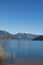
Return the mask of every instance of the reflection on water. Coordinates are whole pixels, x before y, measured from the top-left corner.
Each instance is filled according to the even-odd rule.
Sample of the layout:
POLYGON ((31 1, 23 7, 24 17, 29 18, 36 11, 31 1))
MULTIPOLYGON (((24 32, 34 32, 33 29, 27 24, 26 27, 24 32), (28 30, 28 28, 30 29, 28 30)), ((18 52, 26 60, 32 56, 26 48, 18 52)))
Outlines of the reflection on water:
POLYGON ((29 60, 29 59, 43 59, 43 41, 24 41, 22 40, 20 41, 20 40, 11 40, 12 41, 4 40, 4 41, 0 41, 0 55, 4 55, 4 58, 6 56, 6 58, 9 58, 12 61, 16 59, 17 60, 18 59, 19 60, 19 59, 28 59, 29 60), (5 52, 3 53, 3 52, 5 52), (2 53, 2 54, 1 54, 2 53), (5 54, 5 55, 4 54, 5 54))
POLYGON ((5 43, 4 42, 0 42, 0 59, 3 59, 8 58, 8 52, 7 54, 4 50, 4 45, 5 43))

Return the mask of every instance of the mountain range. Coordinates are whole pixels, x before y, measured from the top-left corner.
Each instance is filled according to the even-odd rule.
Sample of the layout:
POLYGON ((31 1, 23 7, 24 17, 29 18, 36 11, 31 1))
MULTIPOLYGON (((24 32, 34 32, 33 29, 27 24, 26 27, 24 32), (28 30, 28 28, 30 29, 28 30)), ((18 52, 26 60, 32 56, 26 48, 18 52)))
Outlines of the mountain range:
POLYGON ((6 39, 10 39, 23 40, 32 40, 37 38, 41 35, 37 35, 28 33, 22 33, 12 34, 6 31, 0 30, 0 39, 3 39, 1 40, 6 39))

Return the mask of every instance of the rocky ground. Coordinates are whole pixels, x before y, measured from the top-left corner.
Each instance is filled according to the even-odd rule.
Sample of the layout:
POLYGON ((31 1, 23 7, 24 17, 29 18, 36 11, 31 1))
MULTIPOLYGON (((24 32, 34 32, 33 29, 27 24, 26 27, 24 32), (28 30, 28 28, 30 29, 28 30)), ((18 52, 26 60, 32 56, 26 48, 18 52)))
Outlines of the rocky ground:
POLYGON ((15 60, 17 61, 9 62, 10 61, 0 63, 0 65, 43 65, 43 60, 15 60))

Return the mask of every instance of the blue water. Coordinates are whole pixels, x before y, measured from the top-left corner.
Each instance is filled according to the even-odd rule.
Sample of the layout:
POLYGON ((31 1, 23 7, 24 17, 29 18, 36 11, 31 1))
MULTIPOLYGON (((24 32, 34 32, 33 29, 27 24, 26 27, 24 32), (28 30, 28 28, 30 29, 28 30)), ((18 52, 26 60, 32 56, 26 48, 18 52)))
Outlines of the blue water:
POLYGON ((0 40, 0 44, 2 41, 4 43, 3 50, 10 55, 10 58, 13 59, 15 54, 15 58, 18 59, 24 58, 25 59, 43 59, 43 41, 32 41, 20 40, 3 40, 5 41, 1 40, 3 41, 0 40))

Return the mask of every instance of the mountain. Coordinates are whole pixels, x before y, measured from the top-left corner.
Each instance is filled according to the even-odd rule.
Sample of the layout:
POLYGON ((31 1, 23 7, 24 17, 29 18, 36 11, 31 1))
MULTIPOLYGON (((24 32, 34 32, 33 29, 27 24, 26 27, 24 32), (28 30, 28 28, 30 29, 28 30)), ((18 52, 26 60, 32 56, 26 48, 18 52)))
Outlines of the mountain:
POLYGON ((6 31, 2 30, 0 30, 0 39, 13 39, 14 37, 14 36, 6 31))
POLYGON ((36 38, 37 37, 39 36, 37 35, 36 35, 28 33, 20 33, 14 34, 14 35, 9 33, 9 32, 1 30, 0 31, 0 39, 16 39, 20 40, 18 39, 23 40, 31 40, 36 38))
POLYGON ((18 33, 14 35, 15 38, 25 40, 31 40, 39 36, 37 35, 36 35, 28 33, 18 33))
POLYGON ((43 35, 40 36, 34 39, 35 40, 43 40, 43 35))

